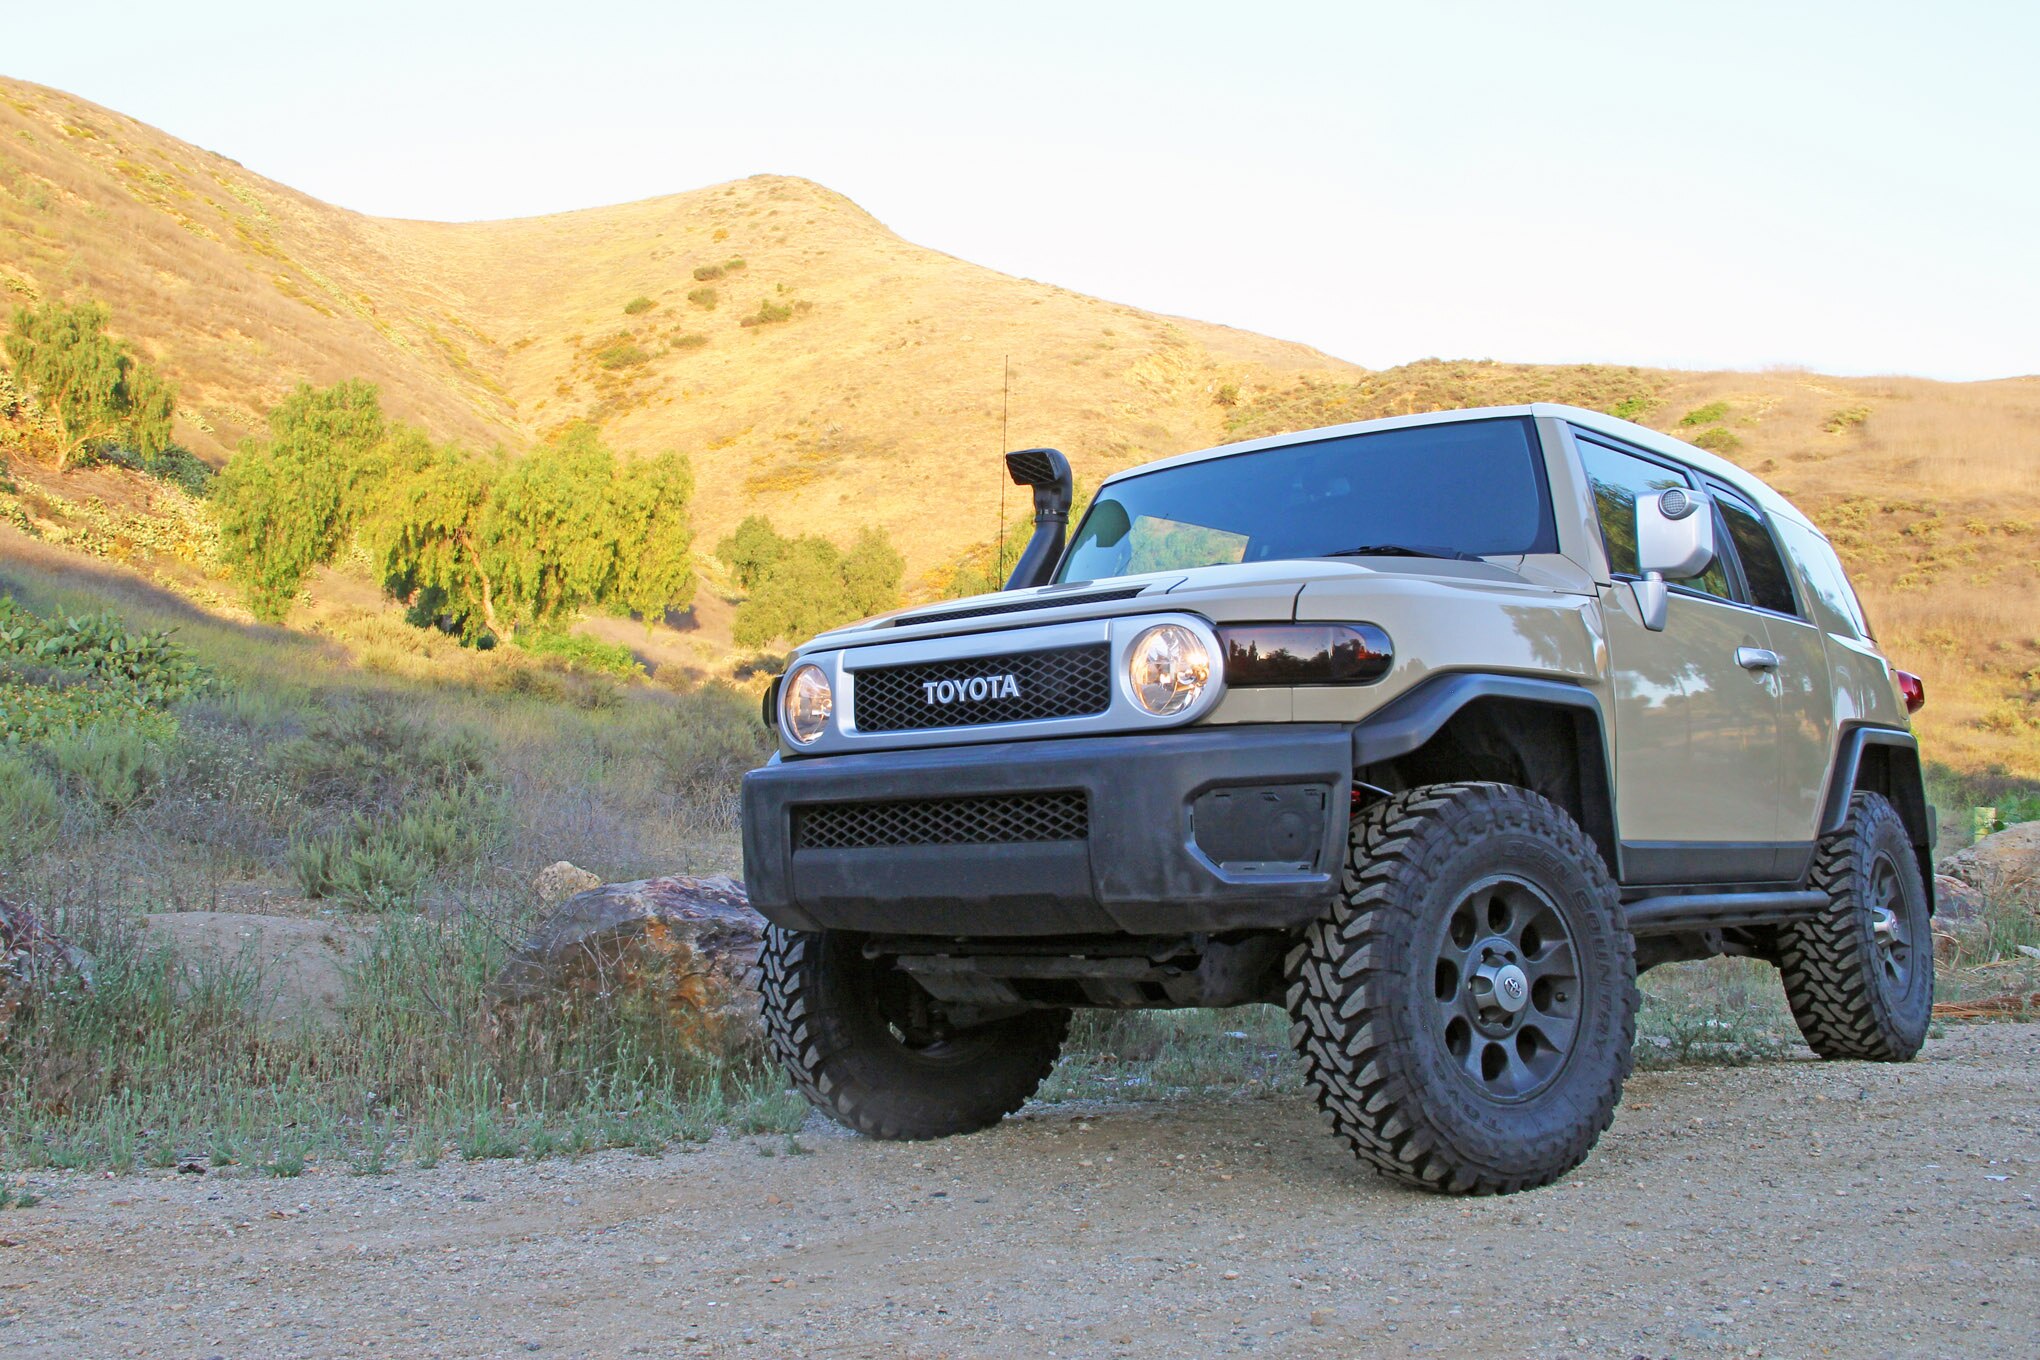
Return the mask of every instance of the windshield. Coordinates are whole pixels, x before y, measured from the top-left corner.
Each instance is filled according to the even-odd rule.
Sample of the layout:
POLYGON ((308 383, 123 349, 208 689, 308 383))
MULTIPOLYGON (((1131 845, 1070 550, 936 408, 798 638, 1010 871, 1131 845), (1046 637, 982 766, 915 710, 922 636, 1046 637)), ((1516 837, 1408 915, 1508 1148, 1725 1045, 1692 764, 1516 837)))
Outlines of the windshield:
POLYGON ((1202 461, 1125 478, 1104 488, 1085 516, 1057 575, 1062 582, 1234 563, 1344 555, 1508 556, 1556 550, 1556 536, 1534 424, 1526 417, 1427 425, 1312 441, 1202 461))

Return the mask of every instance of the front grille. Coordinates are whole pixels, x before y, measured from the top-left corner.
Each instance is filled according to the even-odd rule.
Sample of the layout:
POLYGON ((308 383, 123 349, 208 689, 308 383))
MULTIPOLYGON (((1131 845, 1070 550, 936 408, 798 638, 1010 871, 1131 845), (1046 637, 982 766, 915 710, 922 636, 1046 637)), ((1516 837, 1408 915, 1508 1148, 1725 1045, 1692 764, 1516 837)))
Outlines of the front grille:
POLYGON ((1084 792, 1056 792, 938 799, 804 805, 794 809, 794 848, 814 850, 916 845, 1002 844, 1085 840, 1088 835, 1088 802, 1084 792))
POLYGON ((1032 597, 1019 601, 997 603, 915 614, 896 618, 892 625, 898 627, 990 616, 1048 608, 1062 608, 1127 599, 1140 595, 1146 586, 1077 595, 1049 595, 1032 597))
POLYGON ((859 732, 895 732, 1082 716, 1106 712, 1111 700, 1109 644, 1099 643, 1036 652, 909 664, 854 672, 852 721, 859 732))

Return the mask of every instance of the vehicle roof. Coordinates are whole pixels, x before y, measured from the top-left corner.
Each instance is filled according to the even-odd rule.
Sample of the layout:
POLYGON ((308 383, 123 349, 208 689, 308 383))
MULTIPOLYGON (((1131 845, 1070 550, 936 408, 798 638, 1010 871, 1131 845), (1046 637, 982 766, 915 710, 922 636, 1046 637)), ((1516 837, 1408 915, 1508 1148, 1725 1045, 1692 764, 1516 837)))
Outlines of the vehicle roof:
POLYGON ((1684 441, 1608 414, 1562 404, 1541 403, 1457 409, 1391 417, 1292 432, 1182 454, 1120 471, 1101 483, 1100 491, 1116 482, 1155 471, 1219 458, 1350 435, 1429 425, 1511 417, 1547 418, 1565 421, 1587 430, 1602 433, 1680 461, 1745 493, 1771 514, 1782 515, 1818 532, 1807 517, 1766 483, 1743 468, 1684 441))

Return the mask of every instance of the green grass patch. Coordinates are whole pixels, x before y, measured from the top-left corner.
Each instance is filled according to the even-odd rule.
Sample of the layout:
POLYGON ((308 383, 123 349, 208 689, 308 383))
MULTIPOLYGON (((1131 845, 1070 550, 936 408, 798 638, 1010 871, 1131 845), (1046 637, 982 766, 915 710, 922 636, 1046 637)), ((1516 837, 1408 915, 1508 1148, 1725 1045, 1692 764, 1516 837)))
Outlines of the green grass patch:
POLYGON ((1679 425, 1683 427, 1695 427, 1719 423, 1728 416, 1729 405, 1724 401, 1716 401, 1690 410, 1680 419, 1679 425))
POLYGON ((1702 431, 1693 437, 1692 441, 1697 447, 1723 455, 1730 454, 1742 446, 1742 440, 1731 431, 1719 426, 1713 426, 1702 431))
POLYGON ((635 297, 625 304, 623 310, 625 314, 635 316, 649 311, 656 307, 657 303, 648 296, 640 295, 635 297))
POLYGON ((594 674, 603 674, 622 679, 642 679, 646 670, 627 646, 570 633, 524 631, 515 636, 514 646, 532 655, 552 659, 569 669, 594 674))
POLYGON ((615 371, 643 365, 653 357, 651 353, 626 336, 612 341, 596 352, 594 361, 605 370, 615 371))
POLYGON ((691 304, 704 310, 712 310, 719 304, 719 291, 713 287, 703 286, 689 291, 687 298, 691 304))
POLYGON ((758 311, 742 319, 739 324, 745 328, 781 323, 790 319, 794 313, 793 307, 774 303, 767 298, 760 302, 758 311))

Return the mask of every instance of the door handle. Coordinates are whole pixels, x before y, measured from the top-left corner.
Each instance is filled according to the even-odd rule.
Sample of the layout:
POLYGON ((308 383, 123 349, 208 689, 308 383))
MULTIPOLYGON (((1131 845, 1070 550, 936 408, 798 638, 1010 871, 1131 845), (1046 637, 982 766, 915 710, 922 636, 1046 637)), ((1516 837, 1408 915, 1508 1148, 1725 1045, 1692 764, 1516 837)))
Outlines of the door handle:
POLYGON ((1741 667, 1751 671, 1779 669, 1782 660, 1777 653, 1768 649, 1755 647, 1743 646, 1736 650, 1736 662, 1741 667))

